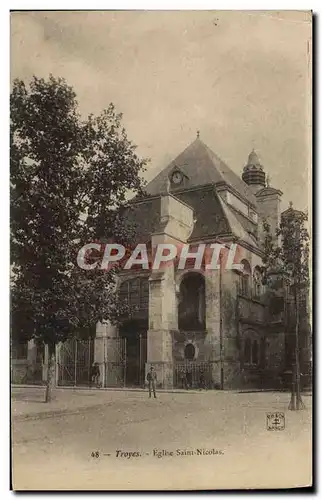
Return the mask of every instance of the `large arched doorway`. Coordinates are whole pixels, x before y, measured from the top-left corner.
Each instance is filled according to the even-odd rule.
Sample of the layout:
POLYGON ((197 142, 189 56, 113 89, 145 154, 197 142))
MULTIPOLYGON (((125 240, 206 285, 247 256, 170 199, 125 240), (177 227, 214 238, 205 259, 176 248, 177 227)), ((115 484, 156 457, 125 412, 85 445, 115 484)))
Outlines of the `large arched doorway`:
POLYGON ((206 311, 205 300, 205 281, 203 275, 191 272, 186 274, 183 278, 180 285, 180 289, 178 309, 178 326, 180 331, 199 331, 204 330, 206 325, 205 316, 206 311))

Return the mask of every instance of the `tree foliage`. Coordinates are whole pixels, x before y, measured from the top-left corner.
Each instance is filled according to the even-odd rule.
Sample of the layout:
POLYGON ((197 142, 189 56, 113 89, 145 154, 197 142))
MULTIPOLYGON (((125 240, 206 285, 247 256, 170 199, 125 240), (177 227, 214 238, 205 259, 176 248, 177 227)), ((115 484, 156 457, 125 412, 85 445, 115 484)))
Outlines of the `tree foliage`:
POLYGON ((265 283, 269 280, 269 276, 273 273, 279 274, 287 285, 294 286, 298 289, 303 289, 307 291, 309 286, 309 234, 307 228, 307 216, 305 213, 295 210, 291 207, 285 212, 281 218, 280 224, 274 237, 271 232, 269 224, 265 221, 264 226, 265 237, 264 240, 263 274, 265 283))
POLYGON ((147 161, 139 158, 122 125, 122 115, 117 113, 112 104, 99 116, 82 120, 79 113, 75 92, 63 79, 51 77, 47 80, 34 77, 28 86, 21 79, 14 82, 10 100, 11 112, 10 121, 11 201, 12 335, 20 340, 34 338, 52 346, 74 335, 87 336, 91 334, 97 321, 116 320, 123 306, 118 303, 115 292, 115 276, 117 269, 108 272, 99 270, 87 271, 80 269, 76 263, 77 253, 83 244, 96 240, 114 240, 121 244, 130 240, 129 228, 124 229, 125 211, 129 194, 138 195, 142 194, 142 180, 140 176, 147 161))

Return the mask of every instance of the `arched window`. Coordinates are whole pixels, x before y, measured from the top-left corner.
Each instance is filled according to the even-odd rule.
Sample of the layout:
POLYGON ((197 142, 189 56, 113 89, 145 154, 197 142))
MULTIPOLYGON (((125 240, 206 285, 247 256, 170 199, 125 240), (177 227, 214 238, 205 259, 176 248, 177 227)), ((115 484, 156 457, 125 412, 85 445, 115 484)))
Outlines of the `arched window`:
POLYGON ((178 325, 180 330, 188 331, 195 330, 205 330, 205 283, 204 278, 201 274, 192 272, 185 275, 182 280, 180 285, 180 289, 178 309, 178 325))
POLYGON ((251 273, 251 269, 250 265, 248 261, 244 259, 244 260, 240 261, 243 266, 243 270, 241 275, 240 292, 242 295, 248 297, 250 294, 250 288, 249 284, 251 273))
POLYGON ((195 356, 195 348, 193 344, 192 343, 188 343, 185 348, 184 353, 184 355, 185 359, 189 360, 193 360, 195 356))
POLYGON ((244 364, 247 365, 258 366, 262 361, 262 357, 263 353, 262 352, 263 346, 259 342, 258 338, 252 337, 255 335, 257 336, 256 332, 250 332, 251 336, 247 336, 244 341, 244 364))
POLYGON ((254 270, 253 277, 253 290, 254 298, 260 299, 262 292, 262 277, 260 269, 257 265, 254 270))

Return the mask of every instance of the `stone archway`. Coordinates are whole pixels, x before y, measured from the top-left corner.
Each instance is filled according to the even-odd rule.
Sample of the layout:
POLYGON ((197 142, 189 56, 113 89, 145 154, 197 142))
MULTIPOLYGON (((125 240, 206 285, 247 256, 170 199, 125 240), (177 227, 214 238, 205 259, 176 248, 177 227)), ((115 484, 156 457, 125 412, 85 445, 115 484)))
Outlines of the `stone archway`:
POLYGON ((182 331, 198 331, 205 330, 206 322, 206 312, 205 289, 205 279, 202 274, 193 272, 187 272, 183 277, 180 283, 179 291, 178 310, 178 328, 182 331))

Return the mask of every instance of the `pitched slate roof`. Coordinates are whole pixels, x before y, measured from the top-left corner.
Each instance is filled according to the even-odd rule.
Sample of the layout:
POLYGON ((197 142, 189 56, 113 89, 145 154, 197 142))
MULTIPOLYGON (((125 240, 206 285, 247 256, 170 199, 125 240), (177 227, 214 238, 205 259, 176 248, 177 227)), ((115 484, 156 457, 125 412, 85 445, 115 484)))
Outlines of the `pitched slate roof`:
MULTIPOLYGON (((255 236, 249 233, 254 233, 255 225, 246 218, 242 216, 231 207, 225 203, 217 193, 215 187, 208 184, 207 186, 178 192, 175 197, 190 206, 194 210, 195 225, 188 241, 200 241, 210 238, 234 236, 258 249, 258 243, 255 236)), ((157 232, 161 229, 160 221, 161 195, 149 198, 138 202, 133 202, 129 208, 128 219, 128 223, 136 225, 136 243, 147 243, 150 239, 152 233, 157 232)))
POLYGON ((230 209, 234 214, 234 215, 243 227, 247 233, 251 234, 257 238, 258 234, 258 224, 252 221, 240 212, 234 209, 233 205, 229 205, 230 209))
POLYGON ((189 239, 192 240, 197 240, 214 236, 231 234, 231 229, 220 202, 219 197, 213 187, 209 186, 195 190, 185 191, 175 194, 175 197, 184 202, 192 208, 194 212, 195 222, 194 227, 189 239))
POLYGON ((248 229, 249 229, 245 223, 245 218, 238 216, 238 213, 230 206, 225 203, 225 201, 220 198, 220 202, 222 206, 225 215, 229 224, 230 229, 231 233, 239 239, 239 240, 249 244, 256 248, 258 248, 257 240, 255 234, 251 234, 248 229))
POLYGON ((244 198, 256 206, 256 199, 252 192, 244 181, 236 174, 198 137, 164 169, 155 178, 149 182, 145 188, 148 194, 152 195, 156 195, 166 191, 169 176, 172 170, 177 167, 188 177, 187 188, 210 184, 225 183, 235 189, 244 198))

